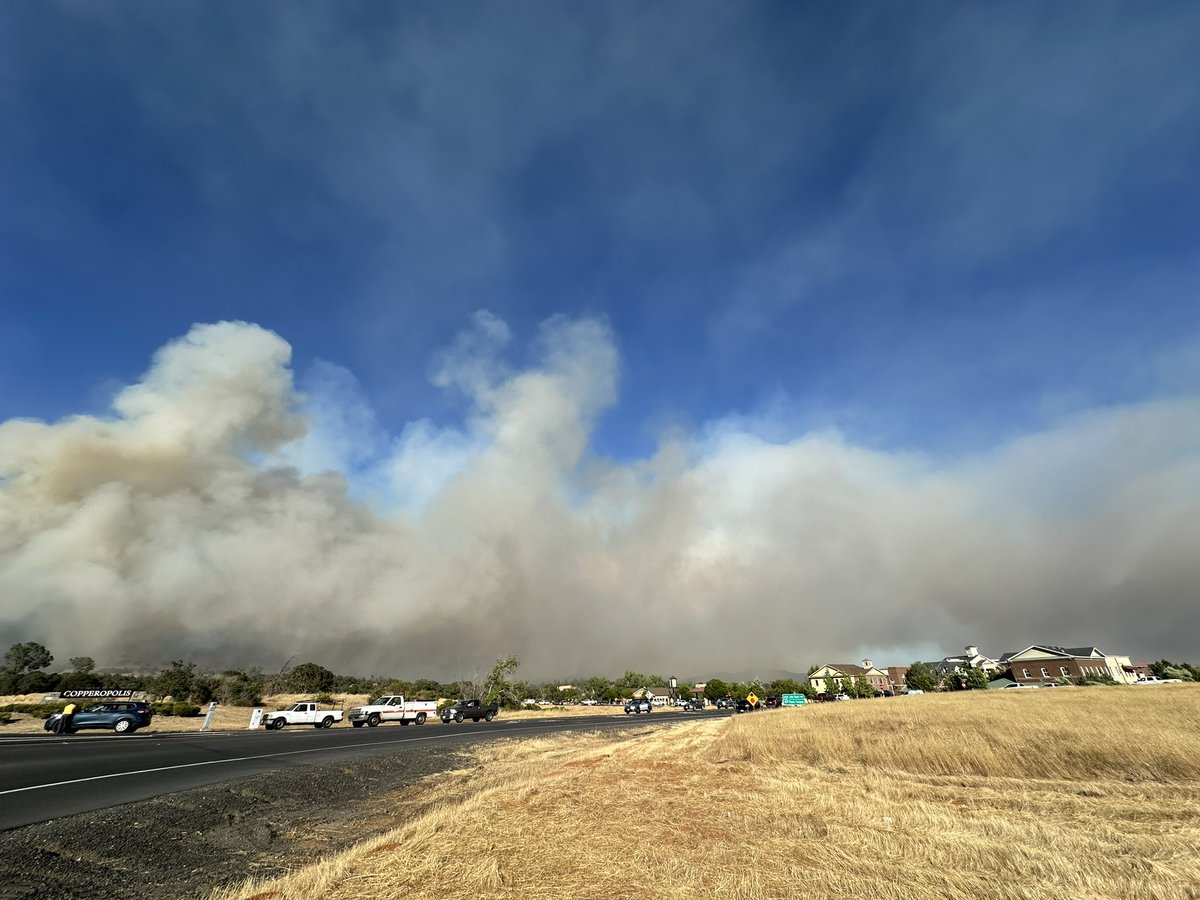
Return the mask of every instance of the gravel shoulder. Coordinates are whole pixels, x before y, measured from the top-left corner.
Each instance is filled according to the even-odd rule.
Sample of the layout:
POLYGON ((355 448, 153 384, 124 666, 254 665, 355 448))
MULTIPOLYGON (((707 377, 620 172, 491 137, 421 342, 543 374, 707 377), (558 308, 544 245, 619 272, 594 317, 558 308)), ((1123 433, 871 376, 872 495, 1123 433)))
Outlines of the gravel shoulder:
POLYGON ((312 861, 318 855, 340 850, 419 814, 435 801, 423 779, 469 768, 471 756, 439 748, 372 757, 350 765, 300 766, 0 833, 0 900, 96 900, 100 898, 151 900, 206 897, 217 887, 236 883, 247 877, 280 875, 312 861))

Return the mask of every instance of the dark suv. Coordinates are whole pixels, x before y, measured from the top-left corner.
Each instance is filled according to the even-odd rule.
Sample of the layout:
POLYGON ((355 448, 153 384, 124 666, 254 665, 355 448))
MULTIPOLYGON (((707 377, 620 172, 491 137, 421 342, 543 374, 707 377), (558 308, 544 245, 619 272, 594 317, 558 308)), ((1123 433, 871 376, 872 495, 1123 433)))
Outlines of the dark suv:
MULTIPOLYGON (((99 703, 75 712, 68 734, 84 729, 111 729, 118 734, 131 734, 140 728, 149 726, 154 712, 148 703, 137 701, 120 701, 99 703)), ((46 720, 44 730, 53 732, 62 713, 56 713, 46 720)))

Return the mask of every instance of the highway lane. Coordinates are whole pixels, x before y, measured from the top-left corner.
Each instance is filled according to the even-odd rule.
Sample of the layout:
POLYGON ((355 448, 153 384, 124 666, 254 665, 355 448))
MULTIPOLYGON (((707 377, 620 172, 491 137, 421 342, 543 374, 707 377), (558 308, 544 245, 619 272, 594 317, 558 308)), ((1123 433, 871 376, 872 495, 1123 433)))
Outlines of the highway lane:
POLYGON ((723 713, 691 714, 665 711, 646 716, 599 716, 509 720, 499 718, 491 723, 413 726, 388 725, 377 728, 291 729, 281 732, 254 731, 175 734, 38 736, 0 739, 0 831, 219 782, 238 779, 287 766, 320 765, 376 753, 401 753, 412 747, 444 746, 448 750, 480 741, 563 732, 674 723, 723 713))

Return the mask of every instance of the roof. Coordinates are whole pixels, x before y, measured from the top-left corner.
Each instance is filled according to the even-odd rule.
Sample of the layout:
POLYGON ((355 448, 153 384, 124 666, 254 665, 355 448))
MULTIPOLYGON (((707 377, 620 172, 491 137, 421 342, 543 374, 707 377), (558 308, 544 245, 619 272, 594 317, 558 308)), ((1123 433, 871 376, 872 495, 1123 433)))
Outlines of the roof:
POLYGON ((1079 658, 1103 657, 1105 655, 1095 646, 1067 648, 1058 645, 1044 644, 1042 645, 1031 645, 1019 651, 1006 653, 1000 658, 1000 662, 1006 662, 1012 658, 1034 650, 1040 650, 1046 652, 1049 656, 1079 658))
POLYGON ((828 663, 820 666, 814 671, 810 677, 816 676, 816 672, 823 668, 830 668, 838 671, 845 675, 866 675, 866 670, 860 665, 828 663))

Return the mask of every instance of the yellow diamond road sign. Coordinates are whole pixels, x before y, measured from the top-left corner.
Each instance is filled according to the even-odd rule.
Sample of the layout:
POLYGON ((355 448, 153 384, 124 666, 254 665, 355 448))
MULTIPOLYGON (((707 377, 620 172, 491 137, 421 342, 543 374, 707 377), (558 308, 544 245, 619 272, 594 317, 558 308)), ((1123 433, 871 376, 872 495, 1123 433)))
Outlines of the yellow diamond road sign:
POLYGON ((758 701, 758 697, 752 692, 746 696, 746 701, 752 705, 757 705, 758 701))

